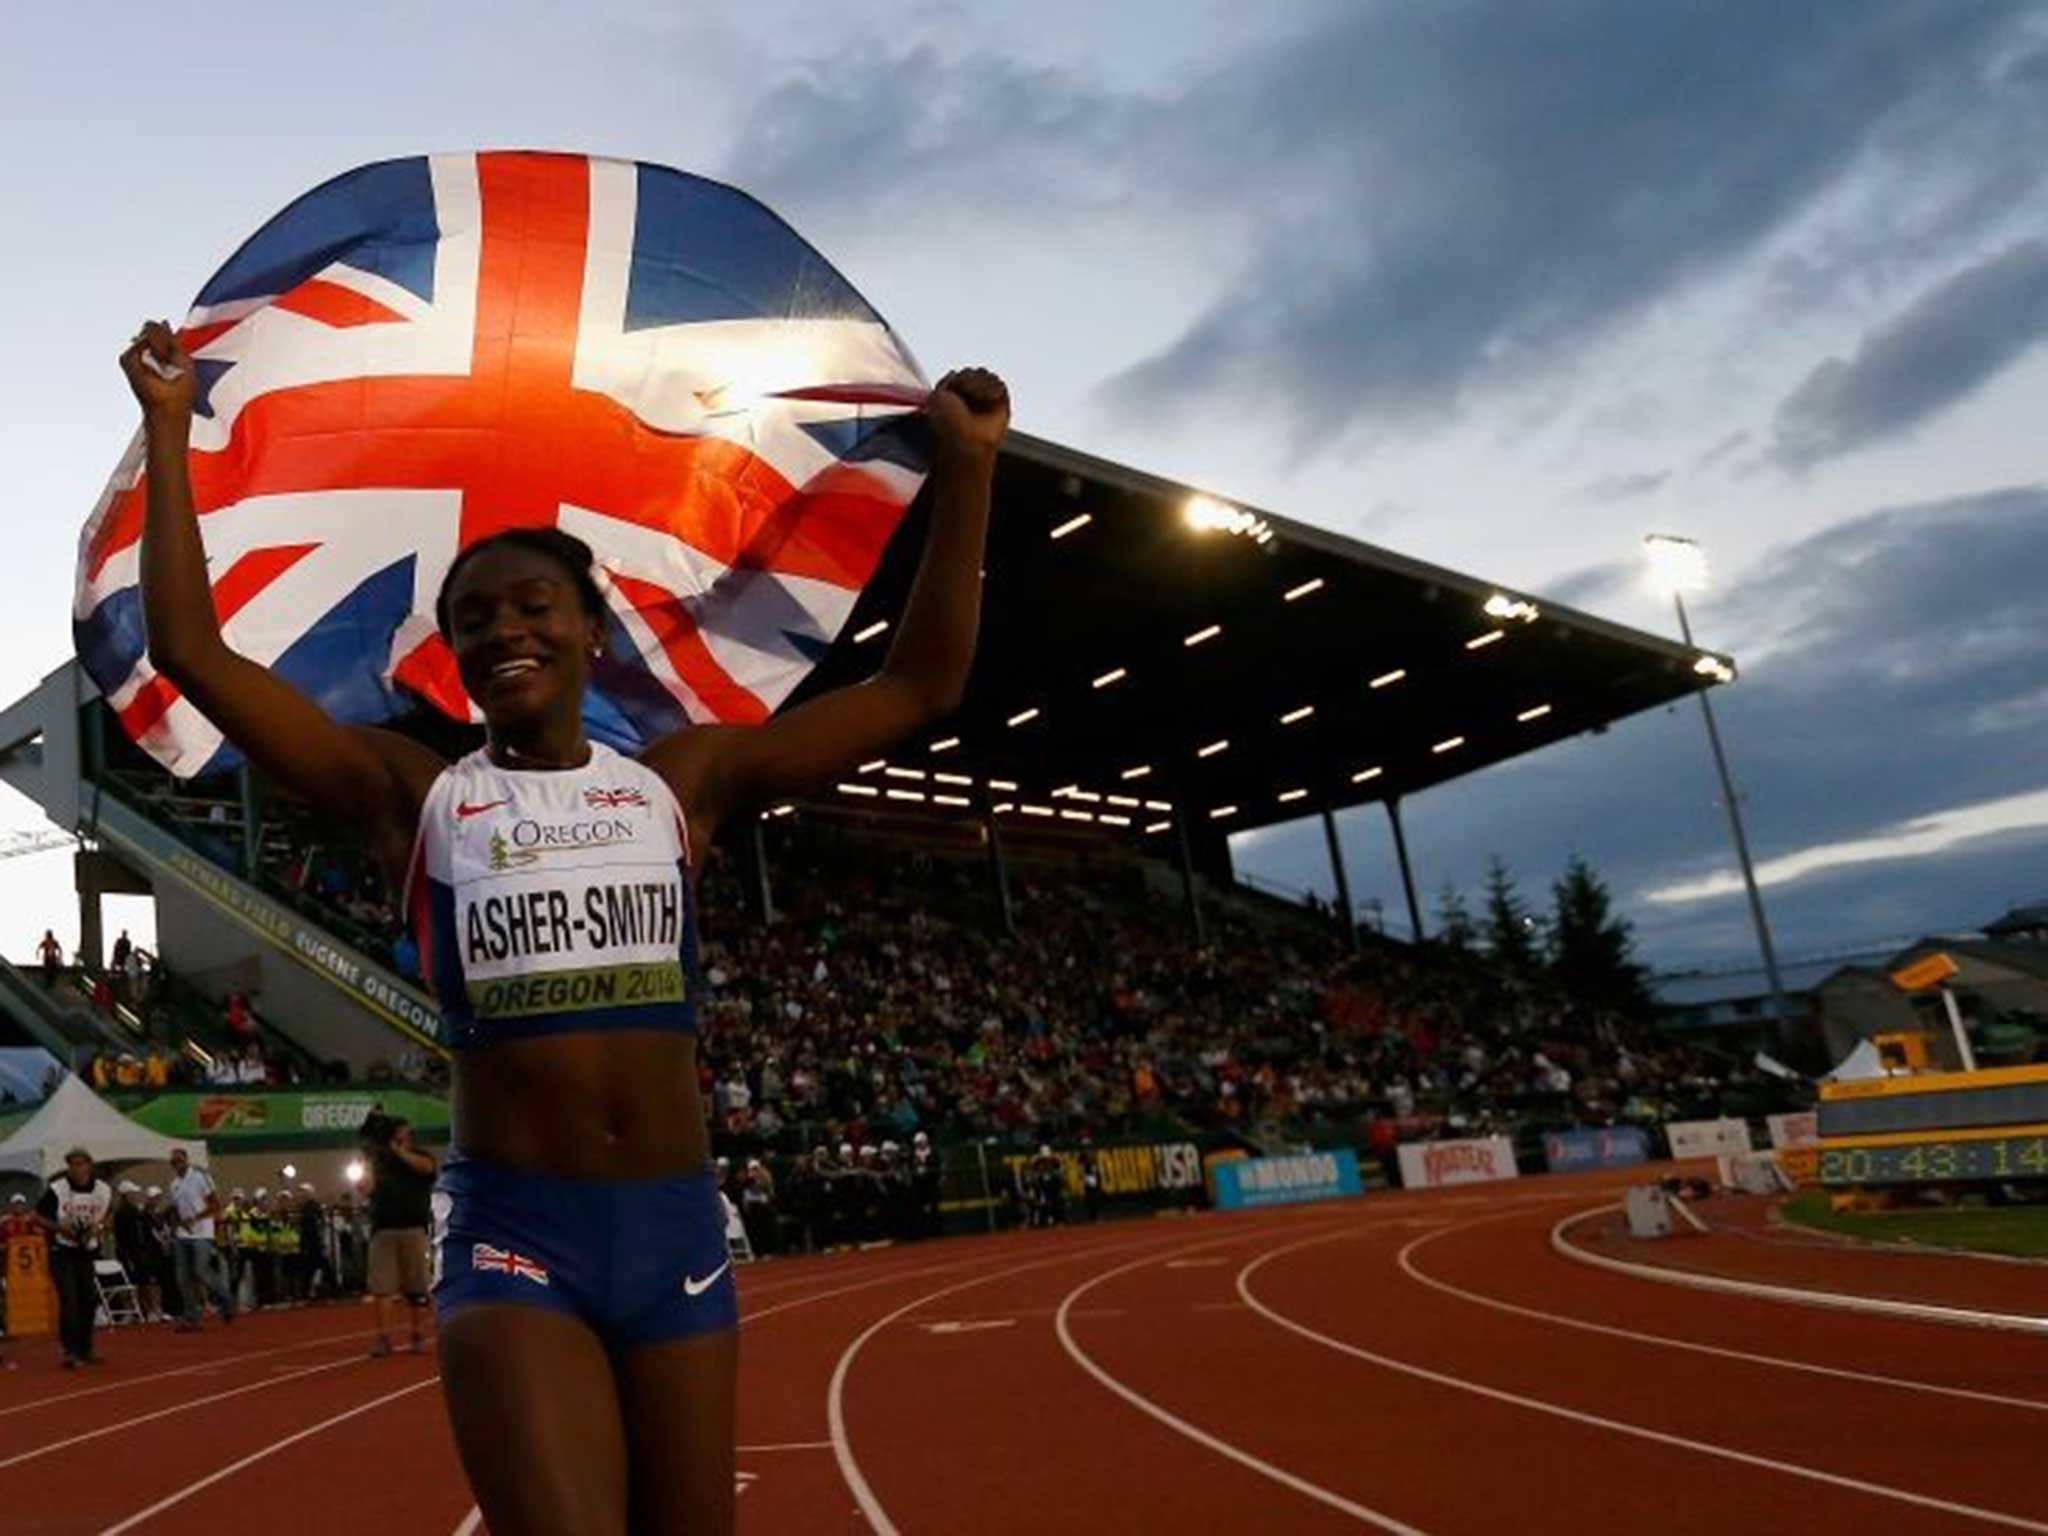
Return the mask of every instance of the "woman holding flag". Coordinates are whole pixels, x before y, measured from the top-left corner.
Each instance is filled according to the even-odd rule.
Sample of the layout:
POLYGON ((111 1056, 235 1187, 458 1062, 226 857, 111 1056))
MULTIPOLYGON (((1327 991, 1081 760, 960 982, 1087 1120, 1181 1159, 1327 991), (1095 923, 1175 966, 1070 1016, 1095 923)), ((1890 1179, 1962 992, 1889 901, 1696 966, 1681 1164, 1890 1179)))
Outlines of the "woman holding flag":
POLYGON ((400 733, 337 723, 285 679, 231 650, 217 621, 187 468, 196 369, 167 325, 149 323, 120 359, 144 417, 147 487, 140 574, 151 661, 253 763, 322 812, 363 828, 410 913, 453 1049, 456 1147, 435 1197, 435 1265, 444 1391, 466 1470, 492 1533, 729 1532, 733 1522, 737 1308, 696 1082, 695 874, 722 821, 754 802, 806 793, 910 736, 959 702, 974 650, 993 468, 1010 409, 1002 380, 977 368, 947 375, 924 404, 932 450, 931 531, 887 660, 866 683, 820 695, 759 726, 690 726, 627 758, 585 735, 583 692, 607 634, 589 546, 554 527, 520 527, 467 544, 448 568, 435 615, 468 696, 484 714, 486 745, 452 764, 400 733))

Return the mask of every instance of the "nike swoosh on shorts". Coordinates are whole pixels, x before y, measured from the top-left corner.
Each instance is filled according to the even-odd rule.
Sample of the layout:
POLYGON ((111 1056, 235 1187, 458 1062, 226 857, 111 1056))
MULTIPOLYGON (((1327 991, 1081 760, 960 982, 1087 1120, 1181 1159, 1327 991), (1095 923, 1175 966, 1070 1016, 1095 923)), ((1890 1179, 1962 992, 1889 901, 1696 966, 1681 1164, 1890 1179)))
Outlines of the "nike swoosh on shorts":
POLYGON ((731 1267, 731 1260, 727 1260, 700 1280, 686 1275, 682 1283, 685 1296, 693 1298, 704 1293, 731 1267))

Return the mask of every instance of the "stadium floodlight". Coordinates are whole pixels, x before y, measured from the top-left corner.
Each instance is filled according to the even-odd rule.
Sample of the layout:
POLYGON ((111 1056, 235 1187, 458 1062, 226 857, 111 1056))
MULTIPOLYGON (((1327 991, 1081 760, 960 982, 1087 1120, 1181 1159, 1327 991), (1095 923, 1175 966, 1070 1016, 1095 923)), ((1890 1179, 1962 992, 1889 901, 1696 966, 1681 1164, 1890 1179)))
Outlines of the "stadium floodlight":
POLYGON ((955 807, 968 807, 972 803, 969 798, 950 794, 939 793, 932 796, 933 803, 955 807))
POLYGON ((1198 494, 1189 497, 1183 506, 1183 519, 1189 527, 1199 533, 1220 532, 1249 538, 1263 547, 1273 539, 1273 529, 1263 518, 1215 498, 1198 494))
POLYGON ((1497 592, 1487 598, 1482 610, 1489 616, 1497 619, 1533 623, 1541 614, 1537 605, 1525 599, 1514 598, 1497 592))
POLYGON ((1505 638, 1505 630, 1494 629, 1473 638, 1465 642, 1465 648, 1469 651, 1477 651, 1493 644, 1505 638))
POLYGON ((1056 541, 1092 523, 1092 514, 1080 513, 1068 519, 1052 529, 1049 534, 1050 539, 1056 541))
POLYGON ((871 623, 854 634, 853 639, 856 644, 863 643, 878 637, 887 631, 889 624, 887 620, 878 620, 871 623))
POLYGON ((1373 689, 1377 690, 1401 681, 1407 676, 1406 669, 1397 668, 1377 676, 1370 680, 1369 686, 1373 689))
POLYGON ((1173 824, 1169 821, 1157 821, 1146 825, 1143 830, 1146 835, 1154 835, 1169 830, 1173 824))
POLYGON ((1283 595, 1283 600, 1290 603, 1321 590, 1326 584, 1324 578, 1315 577, 1288 590, 1283 595))
POLYGON ((1225 804, 1211 809, 1208 814, 1211 819, 1224 819, 1234 815, 1238 812, 1239 808, 1236 804, 1225 804))
POLYGON ((1031 707, 1009 717, 1006 723, 1009 727, 1014 728, 1027 724, 1041 716, 1041 710, 1036 707, 1031 707))
POLYGON ((845 795, 860 797, 877 798, 881 795, 881 790, 874 786, 854 783, 840 782, 835 786, 838 792, 845 795))
POLYGON ((1381 776, 1384 770, 1378 766, 1371 766, 1354 773, 1351 777, 1351 782, 1355 784, 1366 783, 1381 776))
POLYGON ((942 753, 959 747, 961 743, 961 738, 954 736, 941 739, 930 744, 928 751, 933 754, 942 753))
POLYGON ((365 1165, 359 1160, 351 1160, 345 1165, 344 1177, 351 1186, 360 1184, 365 1176, 365 1165))
POLYGON ((297 1175, 297 1170, 295 1164, 287 1163, 280 1170, 283 1177, 288 1180, 296 1179, 297 1175))
POLYGON ((1704 590, 1708 582, 1708 565, 1704 549, 1693 540, 1673 535, 1654 534, 1645 536, 1643 543, 1649 562, 1653 581, 1661 591, 1674 596, 1704 590))
MULTIPOLYGON (((1756 880, 1740 809, 1740 797, 1735 787, 1709 697, 1710 687, 1701 687, 1697 692, 1721 789, 1771 999, 1773 1020, 1782 1028, 1790 1023, 1773 941, 1756 880)), ((1707 584, 1708 566, 1704 549, 1693 540, 1674 535, 1652 534, 1643 539, 1655 583, 1672 598, 1682 640, 1688 649, 1696 649, 1684 599, 1685 593, 1702 591, 1707 584)), ((1711 684, 1732 681, 1734 671, 1716 658, 1700 654, 1694 662, 1694 672, 1711 684)))
POLYGON ((1185 648, 1192 648, 1214 638, 1222 633, 1222 625, 1212 623, 1184 637, 1183 644, 1185 648))
POLYGON ((924 771, 905 767, 891 765, 884 767, 884 776, 920 781, 924 780, 927 776, 924 771))
POLYGON ((865 774, 884 769, 886 765, 886 761, 882 759, 876 759, 860 764, 856 771, 861 774, 865 774))
POLYGON ((1128 676, 1128 669, 1118 666, 1094 678, 1091 685, 1093 689, 1099 690, 1122 680, 1128 676))
POLYGON ((1435 743, 1431 749, 1432 753, 1440 755, 1454 750, 1465 745, 1466 739, 1463 735, 1455 735, 1435 743))
POLYGON ((1277 797, 1279 803, 1289 803, 1306 798, 1309 792, 1304 788, 1295 788, 1280 793, 1277 797))
POLYGON ((1130 781, 1144 778, 1152 772, 1150 765, 1136 765, 1121 772, 1119 777, 1125 781, 1130 781))
POLYGON ((1281 715, 1279 719, 1283 725, 1292 725, 1309 718, 1315 713, 1315 707, 1311 704, 1298 707, 1281 715))
POLYGON ((1228 739, 1218 739, 1199 748, 1196 754, 1197 758, 1206 758, 1219 754, 1228 749, 1229 745, 1228 739))
POLYGON ((1518 723, 1530 723, 1545 717, 1552 712, 1552 705, 1546 703, 1533 706, 1518 713, 1516 717, 1518 723))

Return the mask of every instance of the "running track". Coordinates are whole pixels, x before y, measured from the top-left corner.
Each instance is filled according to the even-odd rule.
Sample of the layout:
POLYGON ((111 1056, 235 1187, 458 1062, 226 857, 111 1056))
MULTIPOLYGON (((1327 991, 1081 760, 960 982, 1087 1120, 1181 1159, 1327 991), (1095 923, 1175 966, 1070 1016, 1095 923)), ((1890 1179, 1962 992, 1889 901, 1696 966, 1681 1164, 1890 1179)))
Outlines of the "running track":
MULTIPOLYGON (((2048 1340, 1690 1290, 1574 1263, 1550 1246, 1560 1219, 1612 1200, 1616 1179, 1595 1175, 1256 1213, 1115 1224, 767 1264, 744 1276, 740 1524, 755 1532, 1428 1532, 1976 1532, 2048 1530, 2048 1485, 2037 1474, 2048 1419, 2048 1340)), ((0 1380, 0 1532, 15 1533, 474 1532, 473 1511, 441 1413, 432 1358, 363 1359, 365 1311, 352 1306, 260 1315, 200 1338, 122 1331, 106 1341, 109 1365, 72 1376, 55 1370, 51 1345, 17 1347, 22 1368, 0 1380)))

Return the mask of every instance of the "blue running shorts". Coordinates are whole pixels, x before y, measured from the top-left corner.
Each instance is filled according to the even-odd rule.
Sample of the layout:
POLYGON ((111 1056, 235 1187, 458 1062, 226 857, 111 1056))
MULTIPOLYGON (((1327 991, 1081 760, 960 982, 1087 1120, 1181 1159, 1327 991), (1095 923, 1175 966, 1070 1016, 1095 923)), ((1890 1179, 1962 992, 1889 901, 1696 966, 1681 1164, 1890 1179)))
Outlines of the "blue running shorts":
POLYGON ((736 1328, 737 1294, 727 1242, 724 1209, 712 1171, 659 1179, 620 1181, 563 1178, 517 1171, 458 1157, 445 1164, 433 1197, 434 1296, 441 1319, 477 1303, 508 1303, 548 1308, 583 1320, 615 1351, 736 1328))

